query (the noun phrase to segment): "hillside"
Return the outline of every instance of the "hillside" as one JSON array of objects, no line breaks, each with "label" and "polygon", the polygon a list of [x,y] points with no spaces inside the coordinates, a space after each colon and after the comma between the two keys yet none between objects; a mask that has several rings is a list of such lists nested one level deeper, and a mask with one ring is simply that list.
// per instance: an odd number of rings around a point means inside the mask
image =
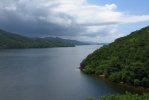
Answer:
[{"label": "hillside", "polygon": [[129,84],[135,86],[140,86],[145,88],[149,88],[149,44],[149,27],[145,27],[140,30],[138,30],[125,37],[120,38],[116,40],[112,43],[108,45],[106,45],[97,50],[93,53],[89,55],[86,59],[83,60],[80,67],[82,71],[88,74],[96,75],[97,76],[101,76],[106,78],[112,81],[120,83],[124,83]]},{"label": "hillside", "polygon": [[74,43],[75,42],[71,42],[76,40],[70,40],[58,38],[50,38],[52,37],[44,38],[31,38],[24,36],[23,36],[16,34],[8,32],[1,30],[0,31],[0,49],[6,49],[21,48],[43,48],[58,47],[73,47],[79,43],[80,43],[82,46],[83,42],[80,42],[78,41]]},{"label": "hillside", "polygon": [[47,37],[43,39],[45,39],[51,41],[53,40],[61,42],[68,43],[76,45],[90,45],[90,43],[83,42],[75,40],[66,39],[58,38],[59,37],[54,38],[50,37]]}]

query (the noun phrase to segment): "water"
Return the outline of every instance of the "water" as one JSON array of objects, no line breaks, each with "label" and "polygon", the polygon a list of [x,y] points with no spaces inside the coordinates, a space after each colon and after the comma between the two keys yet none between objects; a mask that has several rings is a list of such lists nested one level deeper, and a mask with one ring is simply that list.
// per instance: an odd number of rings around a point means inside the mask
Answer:
[{"label": "water", "polygon": [[36,49],[6,50],[0,50],[0,100],[86,100],[86,98],[91,96],[96,97],[100,96],[120,93],[124,92],[124,90],[120,88],[116,87],[109,83],[102,80],[96,79],[86,75],[80,72],[78,68],[80,63],[85,57],[96,49],[100,47],[101,46],[95,45],[89,46],[82,46],[63,48]]}]

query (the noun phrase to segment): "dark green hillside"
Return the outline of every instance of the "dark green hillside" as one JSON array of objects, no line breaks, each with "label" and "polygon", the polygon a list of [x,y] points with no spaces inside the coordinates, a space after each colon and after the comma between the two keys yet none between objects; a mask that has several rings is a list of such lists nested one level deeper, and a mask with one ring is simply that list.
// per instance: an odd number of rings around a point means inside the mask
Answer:
[{"label": "dark green hillside", "polygon": [[52,37],[46,38],[31,38],[23,36],[8,32],[1,30],[0,31],[0,49],[6,49],[21,48],[42,48],[57,47],[74,47],[76,45],[81,44],[79,45],[85,44],[85,43],[73,40],[64,39],[58,38],[50,38]]},{"label": "dark green hillside", "polygon": [[51,41],[55,40],[54,41],[62,42],[67,44],[80,45],[89,45],[91,44],[87,43],[75,40],[66,39],[58,38],[59,37],[54,38],[50,37],[47,37],[43,39],[45,39]]},{"label": "dark green hillside", "polygon": [[81,64],[81,70],[86,73],[88,74],[92,74],[98,76],[102,75],[111,80],[111,81],[125,83],[136,86],[141,86],[147,88],[149,88],[149,27],[146,27],[142,29],[131,33],[130,35],[118,39],[114,42],[108,45],[106,45],[97,50],[93,53],[88,56]]},{"label": "dark green hillside", "polygon": [[33,45],[33,41],[29,38],[22,36],[10,33],[6,32],[2,30],[0,30],[0,48],[29,48],[31,46],[31,42]]}]

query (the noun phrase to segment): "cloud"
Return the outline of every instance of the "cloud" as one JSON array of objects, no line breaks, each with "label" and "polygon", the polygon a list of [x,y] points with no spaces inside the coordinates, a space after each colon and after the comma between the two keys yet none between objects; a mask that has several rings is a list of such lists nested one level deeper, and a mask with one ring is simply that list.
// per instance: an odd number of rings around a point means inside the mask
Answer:
[{"label": "cloud", "polygon": [[67,37],[74,39],[87,40],[92,40],[97,41],[99,40],[104,41],[102,40],[112,41],[116,38],[122,35],[117,32],[118,25],[122,24],[139,23],[137,22],[149,21],[149,15],[129,15],[124,12],[118,11],[118,8],[116,4],[111,4],[99,5],[91,4],[86,0],[31,0],[1,0],[0,5],[0,28],[2,28],[6,30],[15,32],[26,35],[33,36],[58,36],[66,38]]},{"label": "cloud", "polygon": [[[135,16],[136,15],[133,16],[127,15],[122,17],[120,22],[123,24],[136,23],[145,21],[149,21],[149,15],[145,15]],[[124,19],[124,17],[125,17],[125,18]]]}]

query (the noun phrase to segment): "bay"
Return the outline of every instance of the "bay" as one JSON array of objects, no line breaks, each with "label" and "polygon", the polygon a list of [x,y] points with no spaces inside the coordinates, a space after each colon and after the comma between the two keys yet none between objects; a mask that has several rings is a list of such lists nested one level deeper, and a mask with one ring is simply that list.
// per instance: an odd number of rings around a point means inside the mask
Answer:
[{"label": "bay", "polygon": [[89,76],[82,73],[78,68],[80,66],[80,62],[89,54],[91,53],[98,48],[102,46],[99,45],[84,45],[86,46],[81,46],[62,48],[57,48],[35,49],[20,49],[4,50],[0,50],[0,100],[86,100],[87,97],[95,97],[114,94],[118,94],[122,93],[126,90],[125,89],[117,87],[110,83],[103,80],[97,79]]}]

